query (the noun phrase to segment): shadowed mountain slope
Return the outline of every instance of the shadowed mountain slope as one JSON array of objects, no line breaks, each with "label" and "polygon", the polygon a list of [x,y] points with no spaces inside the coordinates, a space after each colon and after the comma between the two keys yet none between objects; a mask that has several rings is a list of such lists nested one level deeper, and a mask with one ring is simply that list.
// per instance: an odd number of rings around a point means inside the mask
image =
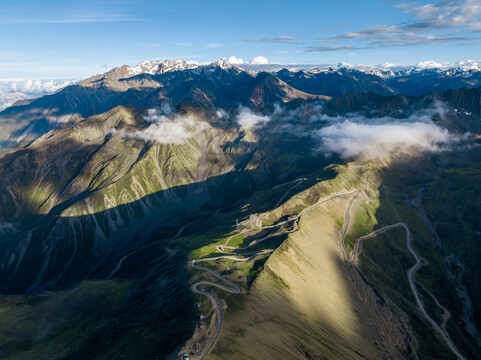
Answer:
[{"label": "shadowed mountain slope", "polygon": [[372,74],[368,74],[354,69],[340,68],[341,69],[318,70],[314,69],[308,72],[300,71],[294,72],[284,69],[276,73],[276,76],[290,85],[295,88],[308,93],[313,94],[325,95],[335,97],[340,97],[349,94],[372,92],[387,96],[392,95],[396,95],[398,91],[390,87],[383,78]]},{"label": "shadowed mountain slope", "polygon": [[308,100],[321,99],[329,99],[326,97],[306,94],[289,86],[272,75],[266,73],[252,74],[232,65],[228,65],[223,62],[218,62],[210,65],[160,73],[143,73],[136,75],[124,68],[117,68],[105,74],[92,77],[77,84],[68,86],[57,93],[32,100],[27,103],[17,103],[0,113],[0,122],[2,126],[0,133],[0,143],[2,147],[10,147],[21,141],[30,141],[61,124],[71,120],[85,118],[103,113],[121,105],[130,107],[143,108],[160,106],[165,103],[172,104],[188,104],[213,108],[236,108],[242,105],[253,108],[270,108],[276,103],[283,103],[298,99]]}]

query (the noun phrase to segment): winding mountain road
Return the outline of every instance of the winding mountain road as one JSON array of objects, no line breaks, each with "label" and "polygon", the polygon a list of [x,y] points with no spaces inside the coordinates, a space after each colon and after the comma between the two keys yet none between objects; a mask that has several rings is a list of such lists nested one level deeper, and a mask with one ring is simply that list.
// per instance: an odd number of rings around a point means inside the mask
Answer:
[{"label": "winding mountain road", "polygon": [[[254,240],[247,245],[242,247],[238,246],[221,245],[217,245],[216,249],[221,252],[225,252],[224,248],[225,249],[236,250],[244,250],[249,248],[271,238],[288,234],[295,232],[298,228],[298,220],[306,213],[316,207],[326,202],[335,198],[347,195],[354,193],[358,194],[358,193],[363,190],[359,189],[349,191],[336,193],[329,196],[320,200],[314,204],[304,209],[297,215],[277,224],[268,226],[262,226],[260,230],[277,227],[278,229],[285,224],[294,223],[293,229],[282,233],[277,233],[271,234],[259,239]],[[248,229],[240,233],[248,231]],[[352,199],[350,203],[351,205],[353,200]]]},{"label": "winding mountain road", "polygon": [[[273,249],[265,249],[249,253],[243,253],[227,252],[226,250],[234,251],[245,250],[251,247],[271,238],[292,233],[298,230],[298,221],[306,213],[316,207],[328,201],[338,197],[354,194],[349,201],[346,207],[343,225],[339,239],[340,247],[345,261],[349,264],[354,263],[356,257],[361,251],[362,242],[395,228],[403,228],[406,233],[406,245],[408,250],[413,256],[416,262],[407,272],[408,281],[418,308],[422,315],[443,339],[451,351],[461,360],[466,360],[456,347],[446,331],[441,328],[428,314],[424,307],[419,294],[414,276],[423,264],[419,256],[412,247],[412,235],[407,224],[401,221],[395,224],[385,226],[357,239],[353,250],[350,255],[344,243],[350,219],[350,211],[353,203],[360,193],[367,190],[365,185],[364,189],[356,189],[335,193],[319,200],[314,204],[302,210],[299,214],[277,224],[268,226],[261,226],[261,230],[276,228],[277,232],[283,225],[294,223],[293,229],[282,233],[274,233],[252,241],[247,246],[228,246],[229,241],[234,237],[251,230],[245,229],[227,238],[225,245],[217,245],[216,248],[222,255],[192,260],[189,265],[195,269],[208,272],[216,278],[228,285],[228,286],[212,281],[202,280],[195,283],[191,286],[192,292],[209,298],[216,314],[217,324],[216,329],[202,353],[193,355],[190,359],[201,360],[211,351],[222,328],[223,318],[223,302],[208,291],[200,289],[201,286],[214,287],[231,294],[242,294],[245,290],[233,282],[211,269],[196,264],[202,262],[215,261],[221,259],[229,259],[235,261],[247,261],[257,256],[272,253]],[[296,182],[294,186],[290,188],[276,204],[275,210],[288,194],[305,179],[300,178],[291,182]],[[397,218],[400,219],[399,215],[392,205]],[[176,237],[183,231],[182,227]]]},{"label": "winding mountain road", "polygon": [[202,359],[211,350],[221,330],[223,319],[222,313],[223,307],[221,301],[210,292],[199,289],[200,286],[205,285],[218,288],[226,292],[233,294],[240,294],[244,291],[241,287],[214,271],[210,269],[196,265],[197,262],[204,261],[209,261],[209,259],[203,259],[199,260],[192,260],[191,263],[192,268],[208,272],[215,277],[229,285],[228,287],[215,282],[207,281],[201,281],[194,283],[191,287],[192,292],[198,294],[208,297],[212,304],[216,315],[217,326],[214,334],[207,345],[204,349],[201,354],[197,354],[191,357],[191,359]]},{"label": "winding mountain road", "polygon": [[294,186],[287,190],[287,191],[282,197],[276,204],[274,207],[274,209],[277,208],[288,195],[291,191],[302,183],[305,179],[301,177],[300,178],[293,181],[297,183]]},{"label": "winding mountain road", "polygon": [[[408,250],[413,256],[416,262],[407,272],[409,284],[419,310],[423,316],[443,339],[451,351],[461,360],[466,360],[456,347],[446,331],[441,328],[428,314],[424,307],[419,294],[414,276],[423,264],[419,256],[412,247],[412,235],[407,224],[401,221],[395,224],[385,226],[357,239],[354,250],[349,254],[344,242],[350,219],[350,211],[354,201],[362,191],[366,191],[366,187],[362,189],[355,189],[348,191],[335,193],[319,200],[314,204],[304,209],[297,215],[277,224],[268,226],[261,226],[261,230],[274,228],[278,230],[284,225],[295,222],[293,229],[286,232],[270,234],[259,239],[255,239],[245,246],[228,246],[229,242],[233,237],[253,229],[245,229],[238,233],[227,238],[225,245],[217,245],[216,249],[224,255],[197,259],[191,261],[191,266],[196,269],[208,272],[218,279],[227,284],[227,286],[211,281],[199,281],[191,286],[192,292],[202,295],[207,296],[212,303],[216,314],[217,322],[216,331],[201,354],[195,355],[190,359],[201,360],[212,348],[222,328],[222,302],[211,293],[198,288],[203,285],[217,288],[232,294],[239,294],[245,292],[242,288],[213,270],[196,265],[196,263],[206,261],[214,261],[220,259],[229,259],[235,261],[247,261],[259,255],[271,253],[273,249],[265,249],[250,253],[241,254],[227,251],[245,250],[251,247],[271,238],[292,233],[298,230],[298,220],[306,213],[316,207],[328,201],[338,197],[354,194],[349,201],[346,207],[343,227],[339,239],[340,246],[344,259],[347,263],[352,264],[361,250],[362,241],[369,239],[395,228],[403,228],[406,233],[406,245]],[[289,189],[277,203],[274,209],[285,199],[290,192],[302,182],[302,178],[293,181],[295,185]],[[401,218],[393,206],[397,219]]]},{"label": "winding mountain road", "polygon": [[[297,215],[277,224],[268,226],[261,226],[261,230],[266,229],[275,228],[280,229],[284,224],[294,223],[293,229],[286,232],[271,234],[259,239],[254,240],[247,245],[242,247],[238,246],[229,246],[228,243],[233,237],[253,229],[246,229],[227,238],[226,245],[217,245],[215,249],[224,254],[212,257],[195,259],[190,262],[191,267],[199,270],[206,271],[223,282],[227,283],[229,287],[210,281],[199,281],[193,284],[191,288],[194,293],[208,297],[212,303],[216,314],[217,322],[216,331],[201,354],[192,355],[190,359],[201,360],[211,350],[221,330],[223,321],[221,301],[210,292],[202,290],[199,287],[203,285],[215,287],[232,294],[239,294],[245,291],[242,288],[213,270],[195,264],[201,262],[214,261],[220,259],[229,259],[235,261],[247,261],[257,256],[272,253],[274,249],[265,249],[249,253],[238,254],[225,252],[225,249],[234,250],[245,250],[261,242],[274,237],[288,234],[298,230],[298,222],[301,217],[309,211],[322,204],[335,198],[355,193],[357,194],[363,189],[356,189],[348,191],[335,193],[319,200],[314,204],[304,209]],[[297,183],[287,191],[277,203],[275,208],[283,201],[288,194],[304,180],[303,178],[295,180]]]},{"label": "winding mountain road", "polygon": [[[415,259],[415,263],[407,272],[409,284],[419,310],[423,316],[431,325],[434,329],[443,339],[451,351],[461,360],[466,360],[464,356],[460,353],[449,336],[447,332],[440,327],[428,314],[421,300],[416,284],[414,276],[416,272],[420,269],[423,264],[419,256],[412,247],[412,235],[406,223],[402,222],[386,226],[385,226],[357,239],[354,251],[353,251],[349,257],[344,253],[345,260],[349,263],[353,263],[356,257],[360,252],[362,241],[368,239],[373,238],[378,235],[395,228],[403,228],[406,233],[406,246]],[[341,234],[340,240],[344,245],[344,239],[342,236],[345,232]]]},{"label": "winding mountain road", "polygon": [[345,260],[347,261],[348,257],[348,251],[345,245],[344,241],[347,231],[349,223],[350,217],[350,212],[352,205],[354,201],[362,190],[358,190],[355,194],[356,195],[352,196],[347,205],[345,211],[344,223],[341,232],[339,244]]}]

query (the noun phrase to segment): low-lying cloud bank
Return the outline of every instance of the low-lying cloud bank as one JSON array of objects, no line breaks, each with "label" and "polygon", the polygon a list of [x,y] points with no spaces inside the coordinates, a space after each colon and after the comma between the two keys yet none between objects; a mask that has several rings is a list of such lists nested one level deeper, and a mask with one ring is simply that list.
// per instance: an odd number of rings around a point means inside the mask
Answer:
[{"label": "low-lying cloud bank", "polygon": [[407,154],[418,152],[437,152],[446,147],[454,140],[448,131],[432,123],[414,122],[400,122],[380,124],[358,123],[346,120],[325,127],[316,131],[321,143],[318,150],[328,154],[337,153],[343,158],[353,158],[361,155],[367,158],[381,158],[386,157],[394,153]]},{"label": "low-lying cloud bank", "polygon": [[197,120],[193,115],[183,116],[177,114],[173,115],[172,110],[168,107],[164,107],[161,109],[149,109],[144,119],[152,124],[147,127],[147,128],[133,132],[121,132],[120,135],[124,137],[137,138],[142,140],[155,142],[161,144],[182,144],[190,138],[209,128],[209,125],[205,122]]},{"label": "low-lying cloud bank", "polygon": [[65,87],[74,83],[73,81],[67,80],[0,80],[0,112],[17,101],[20,100],[38,97],[56,92]]},{"label": "low-lying cloud bank", "polygon": [[317,147],[313,150],[329,156],[336,154],[345,159],[353,158],[361,156],[369,159],[378,158],[387,158],[394,154],[399,155],[415,155],[421,152],[437,152],[447,150],[459,140],[459,136],[449,133],[448,130],[431,121],[435,115],[442,118],[446,110],[442,103],[437,104],[432,108],[424,109],[403,119],[388,117],[369,118],[357,113],[335,116],[329,116],[323,112],[323,104],[307,104],[292,110],[287,110],[278,105],[269,115],[259,115],[246,108],[240,108],[236,118],[237,123],[241,130],[251,129],[258,132],[284,133],[301,137],[309,137],[317,142]]},{"label": "low-lying cloud bank", "polygon": [[241,107],[237,116],[236,119],[237,124],[239,125],[242,131],[250,130],[256,128],[261,127],[272,119],[268,116],[259,115],[253,112],[247,108]]},{"label": "low-lying cloud bank", "polygon": [[[215,113],[218,119],[236,126],[239,131],[252,131],[258,134],[275,134],[283,136],[309,137],[309,143],[314,143],[312,151],[329,156],[336,154],[345,159],[352,159],[357,157],[386,159],[394,155],[405,155],[412,156],[427,152],[433,153],[448,150],[459,141],[460,136],[451,133],[446,129],[433,122],[432,118],[442,118],[446,110],[442,104],[435,104],[434,108],[424,109],[403,119],[387,117],[368,118],[358,113],[334,116],[330,116],[323,111],[323,103],[311,103],[292,109],[286,109],[279,104],[268,114],[257,112],[242,106],[234,113],[219,109]],[[121,132],[120,136],[151,141],[161,144],[180,144],[210,128],[209,124],[191,115],[176,115],[168,105],[162,108],[150,109],[144,119],[151,124],[144,129],[133,132]]]},{"label": "low-lying cloud bank", "polygon": [[361,156],[368,158],[387,158],[394,154],[399,155],[416,155],[422,152],[429,152],[433,153],[450,149],[452,145],[458,142],[460,136],[451,133],[445,128],[434,122],[434,118],[443,119],[447,110],[443,103],[437,102],[431,107],[412,113],[408,117],[399,119],[387,116],[386,117],[368,118],[360,114],[352,114],[342,117],[324,117],[327,124],[313,134],[321,141],[318,150],[328,154],[337,153],[343,158],[351,158]]}]

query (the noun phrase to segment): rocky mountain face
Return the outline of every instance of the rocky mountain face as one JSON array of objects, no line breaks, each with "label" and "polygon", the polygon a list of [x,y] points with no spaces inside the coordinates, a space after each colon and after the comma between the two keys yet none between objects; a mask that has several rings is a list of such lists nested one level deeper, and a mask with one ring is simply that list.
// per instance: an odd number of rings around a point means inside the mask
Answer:
[{"label": "rocky mountain face", "polygon": [[398,72],[385,79],[388,85],[402,94],[416,96],[431,92],[442,92],[450,89],[473,88],[481,85],[481,72],[478,70],[468,70],[460,68],[447,69],[449,70],[431,69],[415,69],[411,71]]},{"label": "rocky mountain face", "polygon": [[[0,121],[2,125],[0,132],[0,148],[9,148],[21,142],[28,142],[61,124],[75,118],[83,118],[100,114],[120,105],[142,108],[156,106],[162,102],[178,104],[184,103],[201,106],[235,108],[241,106],[256,108],[271,108],[275,102],[283,103],[298,99],[309,100],[365,93],[373,93],[385,96],[393,96],[398,94],[419,96],[430,92],[439,93],[451,89],[472,88],[480,84],[481,71],[456,68],[447,70],[433,69],[417,69],[398,71],[362,71],[346,67],[294,72],[284,69],[274,74],[258,73],[229,64],[222,60],[206,65],[199,65],[179,60],[145,61],[133,67],[125,65],[84,80],[75,85],[68,86],[57,93],[36,99],[18,101],[13,105],[0,113]],[[266,86],[271,88],[265,92]]]},{"label": "rocky mountain face", "polygon": [[308,93],[326,95],[334,97],[341,97],[348,94],[371,92],[383,95],[395,95],[399,93],[395,88],[390,87],[382,77],[353,69],[341,68],[339,69],[333,69],[325,70],[313,69],[307,72],[302,71],[292,72],[286,69],[280,71],[276,73],[279,78],[293,87]]},{"label": "rocky mountain face", "polygon": [[[206,206],[222,205],[228,199],[237,199],[230,194],[234,184],[241,195],[246,181],[259,182],[261,178],[237,177],[234,183],[228,184],[229,173],[235,170],[246,170],[256,167],[251,163],[255,148],[242,140],[239,134],[231,129],[232,125],[211,122],[215,114],[202,115],[204,110],[190,110],[181,116],[189,120],[185,125],[186,141],[164,145],[138,136],[144,130],[147,134],[150,124],[144,119],[145,111],[117,106],[107,113],[64,125],[36,140],[25,149],[2,157],[2,208],[0,216],[2,223],[14,224],[9,250],[5,240],[2,287],[4,292],[21,292],[42,289],[48,284],[70,280],[101,265],[103,256],[109,258],[123,247],[132,248],[132,240],[141,235],[134,230],[129,234],[126,229],[131,223],[141,227],[144,239],[137,239],[140,244],[149,238],[148,222],[155,222],[155,226],[179,224]],[[67,273],[57,269],[66,267]],[[39,252],[44,254],[42,258],[38,258]],[[25,265],[25,270],[17,271]]]},{"label": "rocky mountain face", "polygon": [[255,108],[272,107],[276,102],[283,103],[298,99],[310,100],[327,97],[308,94],[293,88],[272,75],[265,73],[253,74],[221,60],[206,66],[195,66],[182,62],[142,63],[135,67],[124,66],[82,81],[78,84],[69,86],[57,93],[26,102],[19,102],[0,113],[0,121],[2,125],[0,136],[2,147],[11,147],[22,141],[30,141],[61,124],[74,119],[81,119],[106,112],[116,106],[125,106],[143,108],[158,106],[165,102],[171,104],[188,104],[213,108],[218,107],[236,108],[240,106]]},{"label": "rocky mountain face", "polygon": [[411,96],[418,96],[430,93],[439,93],[451,89],[474,88],[481,85],[481,71],[474,69],[454,68],[445,70],[439,69],[414,69],[397,71],[387,70],[376,71],[370,70],[359,70],[352,68],[341,67],[323,70],[314,68],[309,71],[299,71],[295,72],[284,69],[276,73],[278,77],[293,87],[308,93],[328,95],[334,97],[341,97],[349,94],[366,93],[374,93],[386,96],[401,94]]},{"label": "rocky mountain face", "polygon": [[354,94],[348,95],[342,98],[336,98],[326,104],[325,108],[325,112],[333,116],[348,113],[361,113],[367,117],[384,117],[401,118],[408,117],[420,112],[437,114],[433,119],[441,123],[447,128],[454,131],[463,132],[467,131],[478,133],[481,131],[481,123],[479,119],[481,118],[481,87],[469,89],[449,90],[439,93],[431,93],[417,97],[399,95],[392,97],[387,97],[372,93],[364,94]]},{"label": "rocky mountain face", "polygon": [[[481,172],[481,153],[477,135],[481,130],[481,88],[450,90],[418,96],[400,95],[378,79],[347,70],[345,75],[322,73],[251,73],[221,61],[204,67],[178,61],[141,63],[136,67],[121,67],[66,88],[55,94],[12,106],[0,114],[4,146],[10,146],[0,154],[0,359],[43,359],[182,358],[184,353],[195,359],[347,359],[476,359],[481,352],[481,326],[478,183]],[[316,82],[333,92],[307,91],[311,80]],[[374,93],[357,92],[367,85]],[[440,136],[430,141],[431,132]]]}]

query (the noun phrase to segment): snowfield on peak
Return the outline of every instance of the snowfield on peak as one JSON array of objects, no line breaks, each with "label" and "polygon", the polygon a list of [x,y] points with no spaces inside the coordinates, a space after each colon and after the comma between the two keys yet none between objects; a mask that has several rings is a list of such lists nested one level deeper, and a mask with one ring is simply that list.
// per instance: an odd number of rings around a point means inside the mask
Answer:
[{"label": "snowfield on peak", "polygon": [[145,60],[133,67],[128,67],[129,75],[134,76],[142,74],[148,74],[152,75],[161,74],[171,71],[178,71],[182,70],[191,69],[198,67],[196,63],[187,62],[181,59],[174,60],[156,61],[151,61]]}]

